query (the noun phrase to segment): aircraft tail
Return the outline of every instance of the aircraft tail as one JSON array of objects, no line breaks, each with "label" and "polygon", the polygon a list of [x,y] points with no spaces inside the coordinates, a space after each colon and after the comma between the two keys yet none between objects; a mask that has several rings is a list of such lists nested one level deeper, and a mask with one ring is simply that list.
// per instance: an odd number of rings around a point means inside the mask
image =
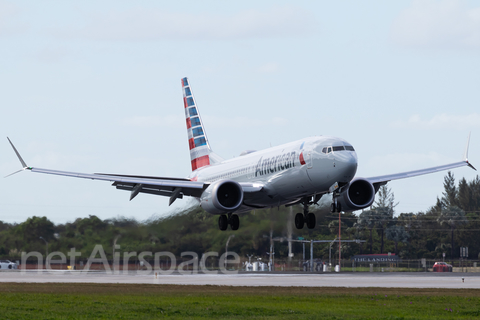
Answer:
[{"label": "aircraft tail", "polygon": [[211,165],[223,161],[223,160],[211,150],[201,118],[187,77],[181,79],[182,83],[184,106],[186,121],[191,160],[192,171],[208,165]]}]

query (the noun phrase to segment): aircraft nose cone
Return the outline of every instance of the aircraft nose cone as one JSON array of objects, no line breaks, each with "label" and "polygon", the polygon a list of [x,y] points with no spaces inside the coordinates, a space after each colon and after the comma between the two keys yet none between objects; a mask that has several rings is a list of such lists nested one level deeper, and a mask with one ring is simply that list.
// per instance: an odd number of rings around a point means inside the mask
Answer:
[{"label": "aircraft nose cone", "polygon": [[357,159],[356,153],[354,152],[349,152],[349,154],[342,158],[343,176],[343,177],[349,181],[355,176],[357,169],[358,164]]}]

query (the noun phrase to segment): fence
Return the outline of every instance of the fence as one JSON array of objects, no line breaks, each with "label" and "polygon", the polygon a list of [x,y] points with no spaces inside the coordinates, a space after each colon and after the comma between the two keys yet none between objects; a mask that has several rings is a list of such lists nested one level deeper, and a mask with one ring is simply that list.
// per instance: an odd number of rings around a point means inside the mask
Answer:
[{"label": "fence", "polygon": [[[229,270],[266,272],[270,271],[281,272],[313,272],[317,273],[333,271],[338,264],[338,260],[333,260],[331,266],[328,262],[321,259],[313,259],[313,269],[311,260],[293,259],[275,259],[271,268],[268,259],[251,259],[249,264],[249,259],[241,258],[239,263],[228,263],[227,268]],[[346,259],[341,261],[341,272],[432,272],[434,263],[439,260],[428,260],[424,259],[408,260],[400,260],[396,262],[358,262]],[[448,264],[452,265],[452,272],[480,272],[480,260],[455,260],[453,261],[444,261]],[[148,267],[137,260],[133,259],[129,261],[128,266],[123,264],[120,260],[115,269],[118,270],[143,270]],[[191,263],[180,267],[184,270],[193,270],[195,262],[198,270],[202,270],[197,261],[181,257],[177,257],[174,269],[178,268],[180,264],[190,261]],[[220,261],[217,257],[210,257],[205,262],[205,268],[211,271],[218,270]],[[25,265],[20,265],[18,269],[35,269],[38,265],[37,259],[29,259]],[[164,270],[172,268],[170,260],[166,259],[162,259],[157,266]],[[59,264],[54,263],[50,265],[52,269],[68,269],[69,263]],[[91,270],[104,270],[105,266],[101,263],[93,263],[90,267]],[[82,270],[86,264],[86,261],[78,261],[73,269]],[[154,270],[155,263],[153,260],[146,260]],[[113,260],[108,260],[107,264],[113,270]],[[45,268],[45,263],[43,262],[43,268]],[[12,259],[13,262],[18,259]]]},{"label": "fence", "polygon": [[[352,260],[342,260],[342,271],[363,272],[433,272],[433,266],[437,260],[416,259],[418,260],[402,260],[395,262],[356,262]],[[444,262],[452,266],[452,272],[480,272],[480,262],[476,260],[456,260],[452,261],[446,261]]]}]

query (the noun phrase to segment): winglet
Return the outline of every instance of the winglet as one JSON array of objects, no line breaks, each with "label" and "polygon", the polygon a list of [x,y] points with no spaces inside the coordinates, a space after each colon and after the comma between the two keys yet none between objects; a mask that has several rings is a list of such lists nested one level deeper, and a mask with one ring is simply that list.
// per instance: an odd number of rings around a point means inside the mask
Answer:
[{"label": "winglet", "polygon": [[17,156],[23,167],[22,169],[15,172],[4,177],[5,178],[15,174],[22,171],[26,169],[30,169],[25,162],[9,138],[7,137],[8,140],[15,152]]},{"label": "winglet", "polygon": [[7,137],[8,140],[16,154],[24,169],[28,167],[24,160],[23,160],[21,156],[9,138]]},{"label": "winglet", "polygon": [[467,164],[470,167],[476,171],[476,168],[472,165],[469,163],[468,158],[469,143],[470,141],[471,132],[470,131],[467,141],[467,143],[463,159],[464,159],[464,160]]}]

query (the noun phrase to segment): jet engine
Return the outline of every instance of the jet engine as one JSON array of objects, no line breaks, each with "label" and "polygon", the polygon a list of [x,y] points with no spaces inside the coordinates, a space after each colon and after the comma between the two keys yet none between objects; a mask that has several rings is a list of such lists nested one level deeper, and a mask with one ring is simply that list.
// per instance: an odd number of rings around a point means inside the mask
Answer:
[{"label": "jet engine", "polygon": [[352,211],[362,209],[370,206],[374,202],[375,196],[375,189],[373,185],[367,180],[362,178],[358,178],[353,180],[340,194],[337,200],[341,207],[341,210],[346,211]]},{"label": "jet engine", "polygon": [[243,201],[243,189],[239,183],[231,180],[221,180],[213,183],[203,192],[200,198],[200,204],[202,208],[211,214],[223,214],[237,210],[241,205]]}]

